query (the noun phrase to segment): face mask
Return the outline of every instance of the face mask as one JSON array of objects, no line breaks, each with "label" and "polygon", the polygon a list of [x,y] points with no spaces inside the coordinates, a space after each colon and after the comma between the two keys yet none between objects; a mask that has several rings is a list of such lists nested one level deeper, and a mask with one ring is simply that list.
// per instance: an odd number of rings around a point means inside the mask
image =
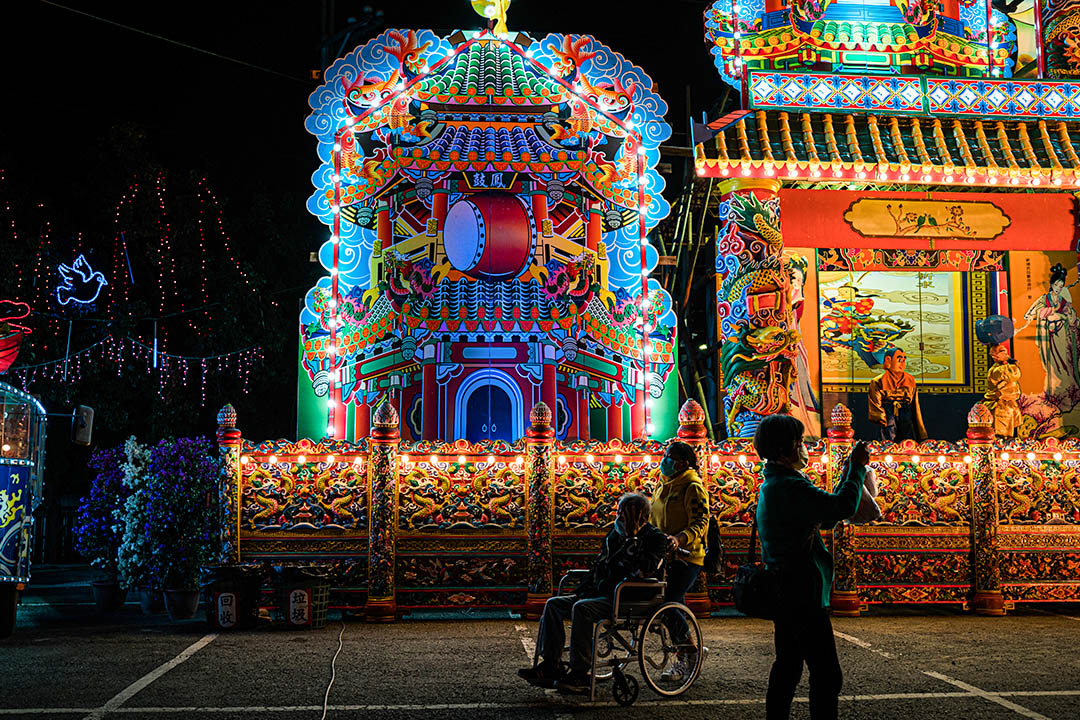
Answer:
[{"label": "face mask", "polygon": [[659,466],[660,471],[664,476],[671,477],[675,476],[677,474],[676,469],[676,460],[669,457],[664,457]]},{"label": "face mask", "polygon": [[808,452],[804,444],[800,443],[797,448],[797,459],[793,466],[796,470],[800,470],[808,466],[809,462],[809,457]]},{"label": "face mask", "polygon": [[614,527],[615,531],[620,535],[625,536],[627,535],[627,531],[625,522],[623,518],[619,517],[615,522]]}]

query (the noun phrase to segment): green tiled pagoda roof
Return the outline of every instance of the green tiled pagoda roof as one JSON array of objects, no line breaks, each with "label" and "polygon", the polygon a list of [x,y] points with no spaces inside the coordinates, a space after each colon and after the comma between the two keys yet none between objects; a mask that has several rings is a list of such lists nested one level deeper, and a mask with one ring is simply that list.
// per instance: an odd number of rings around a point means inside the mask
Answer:
[{"label": "green tiled pagoda roof", "polygon": [[821,20],[814,24],[810,34],[826,42],[849,44],[902,45],[917,41],[919,36],[913,25],[903,23],[829,21]]},{"label": "green tiled pagoda roof", "polygon": [[565,89],[545,73],[540,72],[520,55],[501,42],[472,42],[459,56],[450,70],[423,78],[419,84],[418,93],[433,102],[468,103],[489,102],[494,98],[512,98],[515,105],[528,104],[539,105],[563,102]]}]

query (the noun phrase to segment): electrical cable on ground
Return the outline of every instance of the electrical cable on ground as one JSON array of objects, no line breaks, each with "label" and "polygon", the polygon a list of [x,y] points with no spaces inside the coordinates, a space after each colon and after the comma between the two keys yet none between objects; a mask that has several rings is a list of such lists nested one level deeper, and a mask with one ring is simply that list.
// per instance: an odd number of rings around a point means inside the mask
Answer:
[{"label": "electrical cable on ground", "polygon": [[330,692],[336,678],[336,661],[343,647],[343,635],[345,628],[344,620],[342,620],[338,640],[338,647],[331,661],[331,677],[324,696],[323,710],[321,720],[325,720],[328,710],[328,700]]}]

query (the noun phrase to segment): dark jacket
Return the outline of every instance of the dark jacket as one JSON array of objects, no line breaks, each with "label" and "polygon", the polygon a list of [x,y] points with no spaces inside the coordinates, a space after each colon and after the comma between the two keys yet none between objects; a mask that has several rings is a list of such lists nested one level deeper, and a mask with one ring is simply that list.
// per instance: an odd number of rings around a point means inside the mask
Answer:
[{"label": "dark jacket", "polygon": [[763,471],[764,481],[760,488],[756,516],[764,563],[780,573],[781,604],[788,608],[820,608],[828,606],[833,578],[833,562],[820,534],[820,528],[829,529],[856,512],[866,471],[862,466],[850,466],[833,494],[817,488],[801,473],[783,465],[767,462]]},{"label": "dark jacket", "polygon": [[624,580],[636,577],[655,577],[665,556],[667,548],[667,536],[647,522],[635,536],[626,537],[613,530],[605,537],[599,554],[588,577],[578,586],[576,593],[579,597],[586,598],[604,597],[613,601],[616,586]]}]

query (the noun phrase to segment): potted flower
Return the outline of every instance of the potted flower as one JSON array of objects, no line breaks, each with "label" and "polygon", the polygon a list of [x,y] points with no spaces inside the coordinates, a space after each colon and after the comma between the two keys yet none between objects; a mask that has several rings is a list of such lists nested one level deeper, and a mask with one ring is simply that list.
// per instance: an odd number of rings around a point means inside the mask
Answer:
[{"label": "potted flower", "polygon": [[176,438],[163,440],[152,448],[147,468],[146,531],[149,549],[149,566],[151,575],[164,587],[166,607],[173,619],[192,618],[198,608],[200,568],[210,560],[213,550],[213,539],[217,533],[214,496],[220,464],[216,445],[207,438]]},{"label": "potted flower", "polygon": [[161,605],[160,586],[154,586],[150,570],[150,548],[147,530],[149,525],[147,502],[149,491],[147,470],[150,454],[150,450],[131,436],[124,445],[124,459],[122,467],[122,482],[127,495],[120,511],[120,526],[121,540],[118,552],[118,566],[120,582],[125,586],[139,589],[142,610],[147,613],[163,609]]},{"label": "potted flower", "polygon": [[75,548],[92,566],[102,573],[101,577],[93,581],[94,596],[98,611],[114,610],[122,607],[129,586],[120,584],[118,562],[123,530],[123,510],[130,492],[123,482],[124,476],[125,450],[123,446],[94,452],[88,466],[96,471],[87,495],[81,501],[74,530]]}]

